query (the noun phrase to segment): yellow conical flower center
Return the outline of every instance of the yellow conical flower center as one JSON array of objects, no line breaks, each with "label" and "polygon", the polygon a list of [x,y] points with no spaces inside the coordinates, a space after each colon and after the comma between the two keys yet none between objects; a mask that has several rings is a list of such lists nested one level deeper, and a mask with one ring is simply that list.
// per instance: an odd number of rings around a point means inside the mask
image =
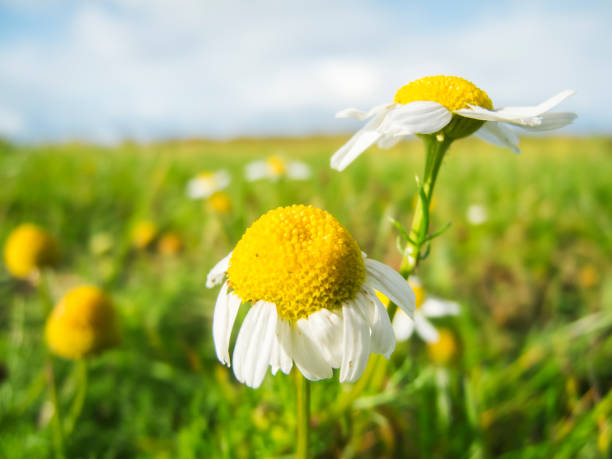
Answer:
[{"label": "yellow conical flower center", "polygon": [[19,226],[12,232],[6,242],[4,249],[4,260],[8,270],[13,276],[20,278],[26,278],[35,271],[42,267],[52,265],[57,261],[59,254],[58,246],[56,240],[43,229],[33,224],[27,223]]},{"label": "yellow conical flower center", "polygon": [[449,363],[457,351],[457,344],[453,334],[449,329],[439,329],[439,338],[437,342],[429,343],[427,345],[428,354],[434,362],[440,365],[445,365]]},{"label": "yellow conical flower center", "polygon": [[418,310],[423,304],[425,299],[425,290],[422,285],[418,282],[417,281],[409,280],[409,284],[412,288],[413,291],[415,295],[415,306]]},{"label": "yellow conical flower center", "polygon": [[267,164],[270,170],[273,175],[278,176],[285,174],[286,170],[286,163],[283,158],[276,156],[271,156],[267,158]]},{"label": "yellow conical flower center", "polygon": [[211,209],[216,212],[222,214],[226,214],[231,210],[232,206],[231,200],[229,196],[225,193],[220,191],[214,193],[208,198],[207,202]]},{"label": "yellow conical flower center", "polygon": [[494,107],[487,94],[468,80],[454,76],[429,76],[412,82],[404,86],[398,90],[393,101],[402,104],[418,101],[431,101],[439,103],[451,111],[467,108],[469,105],[479,106],[490,110]]},{"label": "yellow conical flower center", "polygon": [[257,220],[245,233],[234,249],[229,265],[228,276],[230,286],[241,299],[252,303],[262,300],[275,304],[280,317],[293,322],[323,308],[334,309],[341,307],[342,303],[355,297],[365,278],[365,267],[359,246],[345,228],[329,213],[311,206],[294,205],[271,210]]}]

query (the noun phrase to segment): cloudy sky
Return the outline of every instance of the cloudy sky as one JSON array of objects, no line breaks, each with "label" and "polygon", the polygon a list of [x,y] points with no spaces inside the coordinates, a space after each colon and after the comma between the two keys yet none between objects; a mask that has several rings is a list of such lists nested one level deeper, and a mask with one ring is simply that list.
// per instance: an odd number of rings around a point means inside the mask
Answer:
[{"label": "cloudy sky", "polygon": [[612,50],[612,3],[608,1],[446,1],[434,2],[331,0],[290,1],[122,0],[101,2],[87,1],[0,0],[0,135],[19,141],[42,141],[78,138],[108,143],[127,137],[142,140],[189,136],[214,137],[279,134],[285,135],[352,131],[357,125],[354,121],[334,119],[334,112],[350,106],[365,108],[391,100],[396,89],[414,79],[431,74],[455,74],[469,79],[487,92],[496,106],[536,104],[568,87],[578,91],[559,110],[577,112],[580,118],[565,132],[583,134],[612,132]]}]

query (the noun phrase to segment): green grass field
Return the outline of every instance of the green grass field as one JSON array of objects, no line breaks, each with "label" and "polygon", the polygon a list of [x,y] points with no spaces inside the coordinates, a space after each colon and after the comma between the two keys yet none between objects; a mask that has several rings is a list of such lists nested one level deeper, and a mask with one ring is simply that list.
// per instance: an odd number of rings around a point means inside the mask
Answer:
[{"label": "green grass field", "polygon": [[[267,209],[294,203],[312,204],[330,212],[351,232],[367,255],[398,268],[400,260],[391,217],[409,226],[416,190],[414,176],[422,173],[423,155],[419,141],[403,143],[389,151],[371,149],[342,173],[329,169],[329,157],[345,137],[171,142],[143,146],[129,142],[113,149],[76,144],[29,147],[0,146],[0,244],[19,223],[33,221],[47,228],[61,242],[62,262],[45,276],[54,302],[77,284],[101,285],[112,297],[121,317],[122,345],[88,361],[88,390],[74,431],[65,438],[66,457],[181,457],[291,457],[295,447],[295,396],[292,376],[269,374],[258,391],[243,386],[216,360],[211,333],[212,312],[218,289],[205,288],[205,275],[237,242],[245,228]],[[505,457],[509,458],[610,457],[612,432],[612,140],[605,138],[524,138],[520,157],[472,138],[454,143],[438,177],[431,229],[453,222],[451,228],[436,240],[418,272],[429,294],[461,303],[461,315],[433,321],[453,331],[460,348],[447,366],[434,365],[418,336],[399,344],[388,363],[374,357],[370,363],[378,366],[371,380],[357,383],[360,392],[353,401],[354,386],[339,385],[336,378],[312,384],[312,451],[318,457]],[[44,307],[35,287],[13,279],[2,266],[0,270],[0,458],[41,458],[54,456],[45,367]],[[186,199],[185,183],[200,171],[227,168],[234,178],[227,191],[233,205],[230,214],[217,214],[203,202]],[[244,181],[245,163],[277,152],[309,164],[314,174],[307,181]],[[173,256],[130,248],[130,230],[137,221],[153,220],[161,232],[179,233],[185,249]],[[53,358],[61,414],[69,414],[76,395],[78,374],[72,361]],[[470,225],[465,213],[471,204],[484,205],[489,219],[481,225]],[[111,241],[107,250],[96,249],[94,241],[101,236]]]}]

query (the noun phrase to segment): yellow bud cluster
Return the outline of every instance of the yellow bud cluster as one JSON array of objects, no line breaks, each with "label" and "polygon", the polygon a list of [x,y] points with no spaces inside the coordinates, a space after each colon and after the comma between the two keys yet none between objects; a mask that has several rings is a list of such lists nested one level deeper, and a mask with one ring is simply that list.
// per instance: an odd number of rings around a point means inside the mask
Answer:
[{"label": "yellow bud cluster", "polygon": [[275,304],[280,317],[293,322],[323,308],[334,309],[341,307],[342,303],[354,298],[365,280],[365,267],[359,245],[348,232],[331,214],[311,206],[293,205],[272,210],[260,217],[245,233],[234,249],[229,266],[228,275],[230,286],[241,299],[252,303],[262,300]]},{"label": "yellow bud cluster", "polygon": [[74,359],[90,356],[118,344],[119,340],[118,326],[113,305],[107,295],[97,287],[91,286],[80,286],[70,291],[55,307],[47,320],[45,331],[45,336],[48,347],[56,354],[62,357]]}]

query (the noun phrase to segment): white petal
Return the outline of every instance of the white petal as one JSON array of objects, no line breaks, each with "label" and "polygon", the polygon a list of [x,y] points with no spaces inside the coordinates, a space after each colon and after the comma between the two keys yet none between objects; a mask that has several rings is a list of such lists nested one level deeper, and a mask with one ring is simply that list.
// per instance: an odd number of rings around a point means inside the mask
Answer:
[{"label": "white petal", "polygon": [[507,147],[516,153],[520,153],[520,150],[518,146],[519,140],[515,132],[510,128],[501,123],[489,121],[484,123],[482,127],[476,132],[476,136],[492,144],[503,147]]},{"label": "white petal", "polygon": [[333,375],[332,367],[324,358],[320,352],[319,346],[308,337],[296,326],[291,326],[290,341],[291,350],[285,348],[294,361],[296,366],[303,376],[310,380],[314,381],[329,378]]},{"label": "white petal", "polygon": [[299,180],[304,180],[310,178],[311,172],[309,166],[303,163],[299,162],[290,162],[287,168],[287,175],[290,179]]},{"label": "white petal", "polygon": [[367,364],[370,353],[370,330],[366,319],[360,311],[354,304],[347,303],[342,306],[343,321],[344,325],[343,330],[343,355],[339,378],[340,382],[355,382],[362,374]]},{"label": "white petal", "polygon": [[393,330],[395,334],[397,341],[404,341],[408,339],[412,336],[414,329],[414,320],[407,315],[401,310],[397,310],[393,320]]},{"label": "white petal", "polygon": [[217,357],[221,363],[230,366],[229,346],[234,322],[238,311],[242,301],[238,296],[233,293],[229,293],[227,281],[222,287],[217,298],[213,314],[213,340]]},{"label": "white petal", "polygon": [[228,171],[223,169],[218,171],[214,174],[215,180],[215,190],[213,191],[217,191],[225,188],[229,185],[231,181],[231,177]]},{"label": "white petal", "polygon": [[438,102],[423,101],[409,103],[404,105],[398,105],[389,111],[380,128],[384,134],[391,134],[394,136],[405,136],[415,134],[427,134],[437,132],[449,123],[452,118],[452,113]]},{"label": "white petal", "polygon": [[543,123],[543,118],[541,115],[548,111],[573,94],[575,91],[566,90],[538,105],[527,107],[508,107],[492,111],[481,107],[471,105],[467,108],[456,110],[455,113],[465,117],[489,121],[500,121],[525,126],[535,127]]},{"label": "white petal", "polygon": [[379,114],[353,135],[350,140],[337,150],[331,158],[330,163],[332,168],[341,171],[347,167],[352,162],[362,153],[381,137],[381,133],[378,129],[385,114]]},{"label": "white petal", "polygon": [[380,291],[403,310],[409,316],[413,314],[415,310],[415,295],[412,289],[406,280],[397,272],[388,266],[375,260],[369,259],[364,260],[366,271],[366,284],[375,290]]},{"label": "white petal", "polygon": [[245,169],[245,176],[248,181],[254,181],[259,179],[266,178],[270,176],[269,172],[269,168],[266,162],[262,161],[255,161],[248,164]]},{"label": "white petal", "polygon": [[397,144],[404,137],[400,136],[395,136],[388,134],[382,136],[377,143],[378,146],[383,149],[387,149],[391,148]]},{"label": "white petal", "polygon": [[272,375],[275,375],[279,369],[285,374],[289,374],[293,363],[290,356],[291,350],[290,323],[279,317],[278,319],[274,343],[270,361]]},{"label": "white petal", "polygon": [[371,352],[384,355],[388,359],[395,348],[395,336],[388,313],[385,307],[379,300],[374,291],[367,289],[363,296],[366,304],[364,305],[367,312],[371,330]]},{"label": "white petal", "polygon": [[459,304],[455,302],[442,300],[437,298],[427,298],[422,305],[420,309],[422,313],[425,317],[439,317],[451,315],[458,315],[460,311]]},{"label": "white petal", "polygon": [[415,328],[417,333],[424,341],[429,342],[437,342],[439,339],[439,335],[437,331],[433,325],[421,314],[415,314]]},{"label": "white petal", "polygon": [[349,108],[336,113],[335,117],[340,118],[354,118],[360,120],[364,120],[382,112],[389,108],[389,106],[394,104],[385,103],[374,107],[367,112],[362,111],[354,108]]},{"label": "white petal", "polygon": [[253,388],[259,387],[264,379],[267,368],[270,363],[271,352],[275,337],[277,320],[276,306],[272,303],[257,301],[250,309],[240,329],[233,354],[234,366],[234,374],[239,381]]},{"label": "white petal", "polygon": [[343,321],[340,315],[324,308],[309,315],[307,318],[298,320],[296,326],[305,336],[311,342],[318,347],[320,354],[332,368],[339,368],[341,364],[342,358]]},{"label": "white petal", "polygon": [[520,126],[524,129],[531,131],[541,131],[552,130],[556,129],[561,128],[573,122],[577,117],[576,113],[566,112],[551,112],[540,115],[541,121],[540,125],[534,126]]},{"label": "white petal", "polygon": [[215,265],[207,275],[206,283],[206,287],[211,288],[219,284],[224,280],[226,273],[229,268],[229,263],[231,258],[232,252],[231,252]]}]

